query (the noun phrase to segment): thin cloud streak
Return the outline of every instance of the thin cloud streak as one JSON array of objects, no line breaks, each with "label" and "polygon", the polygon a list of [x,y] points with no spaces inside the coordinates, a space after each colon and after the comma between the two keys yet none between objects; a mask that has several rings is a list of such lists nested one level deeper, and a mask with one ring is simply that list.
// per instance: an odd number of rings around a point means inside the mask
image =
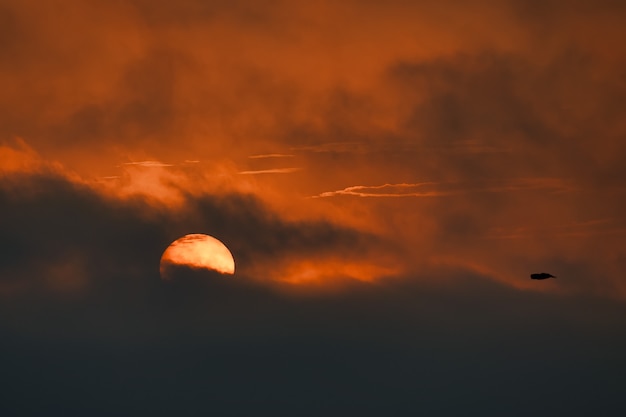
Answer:
[{"label": "thin cloud streak", "polygon": [[[478,186],[465,185],[462,183],[441,183],[429,181],[428,182],[412,183],[387,184],[372,186],[359,185],[347,187],[340,190],[324,192],[310,198],[325,198],[343,195],[362,197],[386,198],[409,197],[438,197],[478,193],[491,193],[520,191],[542,189],[555,192],[566,192],[574,190],[560,179],[542,178],[530,179],[525,179],[515,180],[508,184],[498,185],[492,186],[488,185]],[[440,189],[420,191],[415,189],[423,188],[428,186],[446,187],[450,188],[444,190]],[[394,192],[372,192],[375,190],[379,190],[396,191]]]},{"label": "thin cloud streak", "polygon": [[238,173],[241,175],[250,175],[271,174],[286,174],[296,172],[302,169],[297,167],[292,167],[290,168],[282,168],[262,170],[246,171],[242,171]]},{"label": "thin cloud streak", "polygon": [[362,190],[378,190],[390,188],[414,188],[426,185],[432,185],[437,183],[431,182],[427,182],[423,183],[416,183],[412,184],[408,183],[394,184],[386,184],[375,186],[364,186],[360,185],[348,187],[341,190],[325,192],[310,198],[321,198],[332,197],[340,195],[348,195],[362,197],[422,197],[439,196],[445,194],[438,192],[409,192],[387,193],[376,193],[366,192]]},{"label": "thin cloud streak", "polygon": [[157,167],[170,167],[174,166],[173,164],[169,164],[158,161],[150,160],[146,160],[148,161],[143,161],[131,162],[123,163],[123,165],[146,167],[148,168]]},{"label": "thin cloud streak", "polygon": [[250,159],[261,159],[280,158],[290,158],[296,156],[292,154],[289,154],[271,153],[273,154],[266,154],[252,155],[247,157]]}]

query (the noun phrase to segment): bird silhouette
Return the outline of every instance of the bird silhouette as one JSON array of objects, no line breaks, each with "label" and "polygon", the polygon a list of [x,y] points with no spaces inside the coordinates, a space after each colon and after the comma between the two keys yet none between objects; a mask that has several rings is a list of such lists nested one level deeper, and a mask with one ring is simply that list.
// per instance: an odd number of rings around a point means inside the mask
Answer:
[{"label": "bird silhouette", "polygon": [[555,278],[557,277],[548,273],[543,272],[541,273],[534,273],[530,275],[530,278],[536,280],[542,280],[550,278]]}]

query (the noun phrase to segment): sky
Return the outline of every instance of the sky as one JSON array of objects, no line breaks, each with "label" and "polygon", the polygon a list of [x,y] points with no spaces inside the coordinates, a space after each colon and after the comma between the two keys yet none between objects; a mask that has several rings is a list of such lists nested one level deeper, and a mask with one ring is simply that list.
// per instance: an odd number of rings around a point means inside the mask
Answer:
[{"label": "sky", "polygon": [[[623,389],[626,384],[626,278],[626,3],[612,0],[329,1],[167,0],[0,0],[0,367],[0,415],[103,415],[335,416],[426,415],[434,416],[619,415],[626,411]],[[160,278],[160,256],[174,240],[193,233],[209,234],[224,243],[235,258],[236,274],[226,277],[204,269],[179,267],[167,281]],[[552,273],[558,278],[535,282],[530,273]]]}]

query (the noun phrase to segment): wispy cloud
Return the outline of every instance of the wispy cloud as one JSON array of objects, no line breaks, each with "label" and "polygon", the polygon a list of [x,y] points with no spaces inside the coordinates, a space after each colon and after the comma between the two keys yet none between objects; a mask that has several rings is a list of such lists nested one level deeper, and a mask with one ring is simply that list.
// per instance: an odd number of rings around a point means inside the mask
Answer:
[{"label": "wispy cloud", "polygon": [[169,167],[174,166],[173,164],[169,164],[158,161],[150,160],[146,160],[148,161],[143,161],[131,162],[123,163],[122,165],[132,166],[151,167]]},{"label": "wispy cloud", "polygon": [[340,190],[325,192],[313,197],[314,198],[319,198],[332,197],[341,195],[345,195],[363,197],[425,197],[442,195],[441,192],[431,191],[417,191],[420,187],[430,185],[437,184],[430,182],[425,182],[423,183],[416,183],[386,184],[375,186],[366,186],[360,185],[348,187]]},{"label": "wispy cloud", "polygon": [[243,171],[239,172],[239,174],[243,175],[247,175],[270,174],[283,174],[292,173],[301,170],[301,168],[295,167],[291,167],[289,168],[279,168],[275,169],[257,170]]},{"label": "wispy cloud", "polygon": [[439,197],[474,193],[507,192],[542,189],[553,192],[564,192],[573,190],[563,180],[552,178],[525,178],[506,181],[493,181],[480,184],[457,182],[438,182],[428,181],[416,183],[410,183],[386,184],[369,186],[365,185],[355,185],[339,190],[324,192],[311,198],[324,198],[344,195],[349,196],[383,198],[414,197]]},{"label": "wispy cloud", "polygon": [[290,154],[271,153],[273,154],[264,154],[254,155],[248,156],[248,158],[253,159],[259,159],[280,158],[290,158],[296,156],[292,154]]}]

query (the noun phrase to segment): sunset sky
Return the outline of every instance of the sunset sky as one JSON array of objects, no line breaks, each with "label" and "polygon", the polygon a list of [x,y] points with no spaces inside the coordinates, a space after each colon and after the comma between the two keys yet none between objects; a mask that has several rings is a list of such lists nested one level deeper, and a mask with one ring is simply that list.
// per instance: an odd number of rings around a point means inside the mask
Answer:
[{"label": "sunset sky", "polygon": [[[0,415],[11,415],[424,416],[558,416],[621,415],[626,409],[626,73],[626,2],[615,0],[326,1],[178,0],[0,0]],[[193,233],[209,234],[224,243],[235,259],[236,273],[230,277],[192,268],[180,268],[171,280],[160,279],[160,257],[173,241]],[[533,281],[530,273],[553,273],[558,279]]]}]

